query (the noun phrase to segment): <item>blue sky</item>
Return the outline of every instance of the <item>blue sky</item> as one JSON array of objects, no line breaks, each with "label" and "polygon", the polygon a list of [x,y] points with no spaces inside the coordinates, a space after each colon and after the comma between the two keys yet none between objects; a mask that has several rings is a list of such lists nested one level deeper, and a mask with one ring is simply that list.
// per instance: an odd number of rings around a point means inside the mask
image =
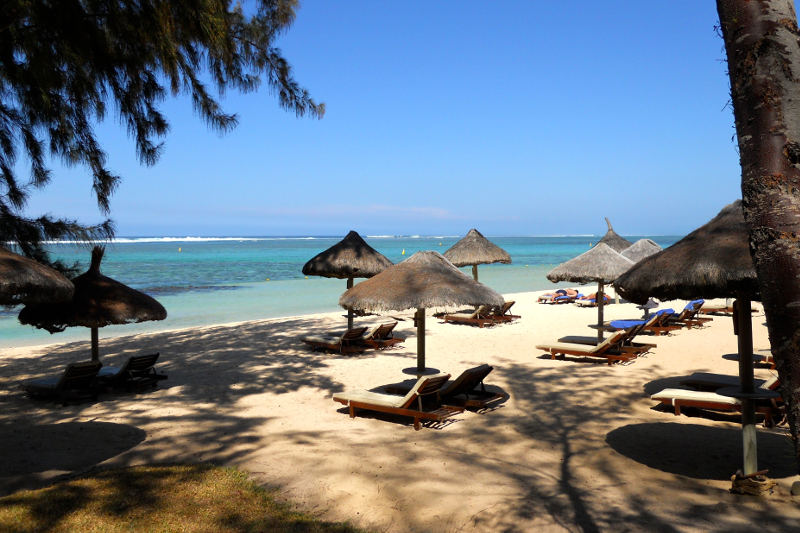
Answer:
[{"label": "blue sky", "polygon": [[[138,165],[131,140],[112,117],[97,130],[108,152],[110,168],[124,178],[111,203],[119,236],[148,235],[342,235],[352,228],[365,235],[388,234],[461,235],[474,226],[487,235],[603,234],[607,215],[619,234],[687,234],[740,195],[740,174],[722,40],[714,30],[717,20],[714,1],[687,0],[663,2],[609,1],[398,2],[303,0],[293,27],[278,41],[299,82],[328,107],[323,120],[300,119],[282,110],[267,89],[249,95],[227,94],[223,101],[226,111],[239,114],[239,127],[223,136],[211,131],[195,115],[187,98],[168,100],[162,106],[172,124],[161,159],[153,168]],[[89,172],[55,165],[53,184],[33,195],[28,214],[50,213],[92,223],[103,219],[93,200]]]}]

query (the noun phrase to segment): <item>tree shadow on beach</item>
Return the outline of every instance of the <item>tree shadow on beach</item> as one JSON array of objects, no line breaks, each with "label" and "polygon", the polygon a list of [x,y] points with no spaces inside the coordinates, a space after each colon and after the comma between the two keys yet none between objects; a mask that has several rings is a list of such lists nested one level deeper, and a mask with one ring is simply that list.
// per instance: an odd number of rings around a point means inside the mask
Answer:
[{"label": "tree shadow on beach", "polygon": [[[631,424],[631,405],[644,399],[637,389],[633,375],[616,375],[619,387],[609,392],[606,380],[598,380],[596,374],[605,370],[602,366],[567,364],[562,368],[532,368],[525,365],[512,364],[502,367],[513,401],[524,416],[519,417],[503,411],[485,416],[481,425],[471,428],[473,440],[495,442],[502,426],[509,425],[532,442],[531,459],[541,448],[558,452],[558,463],[537,466],[537,460],[500,466],[486,453],[476,453],[468,459],[489,471],[503,468],[503,473],[525,491],[520,499],[511,503],[503,512],[476,518],[477,523],[488,529],[513,531],[520,520],[532,520],[544,511],[556,522],[570,529],[569,524],[577,524],[580,531],[595,531],[639,528],[656,531],[670,531],[706,525],[709,530],[736,530],[737,520],[785,530],[797,519],[785,516],[771,508],[770,502],[746,500],[705,484],[705,480],[728,479],[741,462],[736,460],[734,441],[740,443],[740,432],[729,428],[698,428],[694,425],[675,423]],[[759,435],[770,461],[765,462],[774,477],[790,476],[796,473],[790,441],[782,433]],[[649,499],[660,491],[663,482],[677,485],[669,494],[679,493],[683,503],[674,509],[689,509],[684,512],[659,513],[651,509]],[[723,450],[705,450],[692,444],[695,439],[708,436],[729,442]],[[681,469],[676,466],[688,448],[696,450],[696,462],[705,468],[692,470],[691,463]],[[589,467],[600,476],[593,484],[577,474],[578,466]],[[653,476],[651,472],[635,473],[642,468],[686,476],[675,479]],[[609,496],[602,487],[608,487],[619,493],[619,505],[609,505]],[[706,496],[715,503],[699,504],[696,496]],[[719,517],[720,509],[730,512],[731,520]],[[501,448],[514,443],[501,441],[492,443]],[[614,452],[629,458],[636,463],[619,458]],[[606,437],[603,428],[615,428]],[[671,447],[668,453],[662,455],[662,447]],[[644,460],[652,456],[664,462]]]},{"label": "tree shadow on beach", "polygon": [[[19,385],[25,379],[61,373],[68,362],[89,359],[88,342],[76,342],[35,351],[28,355],[0,361],[0,424],[5,428],[27,429],[34,433],[50,425],[63,426],[62,422],[99,418],[125,421],[125,426],[139,431],[147,427],[147,440],[119,458],[120,466],[130,463],[189,461],[212,461],[230,464],[250,455],[258,448],[260,439],[258,428],[270,419],[243,413],[239,401],[246,397],[260,394],[277,395],[306,388],[316,389],[325,396],[345,387],[326,375],[324,370],[331,358],[409,357],[401,350],[373,352],[351,356],[313,352],[300,341],[300,337],[329,332],[330,323],[301,317],[282,321],[245,323],[234,327],[216,327],[101,340],[101,362],[118,367],[132,354],[157,351],[161,354],[156,368],[169,376],[155,390],[138,393],[111,392],[101,393],[99,401],[61,406],[57,403],[33,401],[25,396]],[[74,465],[73,472],[83,471],[124,451],[108,445],[93,458]],[[6,493],[15,486],[15,476],[0,474],[0,493]],[[182,426],[182,437],[178,440],[159,429]],[[75,429],[74,437],[80,440],[82,431]],[[159,408],[158,418],[152,414],[152,408]],[[99,437],[92,442],[102,447]],[[31,468],[44,468],[43,464]]]}]

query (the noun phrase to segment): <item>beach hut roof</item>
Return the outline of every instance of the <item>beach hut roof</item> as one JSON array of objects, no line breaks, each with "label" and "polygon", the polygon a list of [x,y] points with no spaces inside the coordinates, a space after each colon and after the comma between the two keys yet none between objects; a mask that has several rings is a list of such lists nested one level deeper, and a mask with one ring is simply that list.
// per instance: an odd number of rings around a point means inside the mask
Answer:
[{"label": "beach hut roof", "polygon": [[617,252],[621,252],[633,244],[616,233],[613,229],[609,219],[605,217],[608,229],[605,235],[600,240],[597,244],[603,243],[609,246]]},{"label": "beach hut roof", "polygon": [[452,263],[458,267],[481,264],[502,263],[507,264],[511,263],[511,257],[507,252],[484,237],[478,230],[473,228],[465,236],[442,254]]},{"label": "beach hut roof", "polygon": [[617,280],[614,285],[622,296],[637,303],[646,301],[651,296],[665,300],[676,299],[708,298],[745,296],[752,300],[760,299],[756,275],[749,249],[749,234],[743,216],[741,199],[721,209],[719,214],[706,224],[695,230],[671,246],[641,261]]},{"label": "beach hut roof", "polygon": [[22,309],[19,316],[20,322],[53,332],[62,331],[69,326],[82,326],[96,328],[112,324],[121,324],[165,319],[167,315],[165,308],[152,297],[101,274],[100,267],[104,251],[103,247],[95,247],[92,251],[91,265],[88,271],[74,279],[75,290],[71,300],[60,304],[41,304],[29,305]]},{"label": "beach hut roof", "polygon": [[361,282],[345,292],[340,298],[339,303],[343,308],[364,309],[378,311],[401,310],[412,308],[426,308],[484,304],[500,306],[504,303],[503,297],[498,293],[468,276],[462,272],[440,254],[433,251],[422,251],[416,253],[404,261],[390,267],[368,280]]},{"label": "beach hut roof", "polygon": [[630,246],[621,252],[621,255],[635,262],[639,261],[662,250],[662,248],[655,242],[649,239],[640,239]]},{"label": "beach hut roof", "polygon": [[546,276],[551,282],[566,281],[579,283],[600,282],[609,283],[629,269],[634,263],[629,259],[623,256],[604,243],[598,243],[588,251],[552,269]]},{"label": "beach hut roof", "polygon": [[56,270],[30,259],[0,247],[0,305],[15,305],[21,303],[54,302],[70,300],[73,293],[73,284],[64,276]]},{"label": "beach hut roof", "polygon": [[370,278],[392,265],[391,261],[368,245],[356,231],[350,231],[344,239],[310,259],[302,268],[303,274],[344,279],[351,278]]}]

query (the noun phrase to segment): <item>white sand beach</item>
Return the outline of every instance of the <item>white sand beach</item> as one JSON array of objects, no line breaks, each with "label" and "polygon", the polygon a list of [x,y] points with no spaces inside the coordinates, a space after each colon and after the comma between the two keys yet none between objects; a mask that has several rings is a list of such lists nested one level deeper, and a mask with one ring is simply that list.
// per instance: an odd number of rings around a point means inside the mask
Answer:
[{"label": "white sand beach", "polygon": [[[364,412],[353,420],[331,397],[338,390],[375,387],[411,378],[401,371],[416,364],[416,340],[410,312],[390,314],[402,318],[395,332],[408,340],[394,349],[344,356],[310,351],[299,339],[305,335],[344,330],[345,320],[340,312],[106,339],[100,334],[101,361],[118,365],[130,354],[160,351],[159,369],[170,376],[151,392],[101,394],[99,402],[62,405],[28,399],[18,386],[23,380],[59,372],[68,362],[89,359],[88,329],[85,342],[6,350],[0,362],[0,466],[0,494],[42,486],[54,480],[94,469],[148,463],[205,462],[241,467],[262,485],[280,488],[287,499],[327,520],[348,520],[361,527],[386,532],[427,531],[795,531],[800,520],[799,499],[788,494],[791,483],[799,479],[787,428],[759,429],[759,463],[779,485],[776,494],[763,498],[729,494],[730,477],[741,464],[741,434],[738,416],[676,416],[648,396],[696,371],[737,375],[737,342],[730,317],[717,317],[705,327],[647,339],[658,347],[627,365],[549,359],[534,347],[566,335],[593,335],[598,310],[570,305],[537,305],[537,293],[506,294],[520,320],[485,329],[443,323],[429,315],[427,322],[427,364],[455,376],[465,369],[485,362],[495,366],[485,384],[509,396],[498,408],[480,413],[465,411],[447,423],[415,431],[409,419]],[[606,319],[639,317],[641,313],[632,303],[606,306]],[[753,317],[755,349],[769,348],[763,312]],[[387,315],[355,319],[365,326],[387,321]],[[756,377],[769,377],[769,369],[756,368]],[[667,302],[665,306],[681,309],[685,302]]]}]

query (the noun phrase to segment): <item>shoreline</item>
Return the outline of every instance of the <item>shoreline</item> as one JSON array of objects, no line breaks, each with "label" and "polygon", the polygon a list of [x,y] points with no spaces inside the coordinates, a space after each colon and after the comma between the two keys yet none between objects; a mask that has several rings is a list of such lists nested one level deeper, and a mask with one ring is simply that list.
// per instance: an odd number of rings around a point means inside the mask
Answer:
[{"label": "shoreline", "polygon": [[[311,318],[316,317],[327,318],[345,312],[341,307],[338,311],[320,311],[291,315],[225,322],[165,329],[158,329],[155,322],[153,328],[133,333],[115,332],[109,335],[103,335],[103,328],[99,328],[99,337],[102,353],[102,344],[104,340],[108,341],[160,334],[181,333],[189,332],[194,330],[201,331],[209,329],[227,327],[235,327],[243,325]],[[16,353],[20,350],[40,349],[84,342],[89,343],[88,334],[88,328],[83,328],[88,338],[74,338],[67,340],[26,344],[14,346],[1,346],[7,353]],[[518,292],[503,294],[503,298],[513,297],[522,298],[531,296],[535,299],[539,294],[549,292],[550,288],[545,290]],[[401,314],[411,312],[407,310],[391,313]],[[564,283],[554,284],[554,290]],[[144,323],[133,324],[142,328]],[[390,313],[383,313],[384,317]],[[441,308],[450,310],[454,308]],[[125,324],[119,327],[125,328]]]}]

